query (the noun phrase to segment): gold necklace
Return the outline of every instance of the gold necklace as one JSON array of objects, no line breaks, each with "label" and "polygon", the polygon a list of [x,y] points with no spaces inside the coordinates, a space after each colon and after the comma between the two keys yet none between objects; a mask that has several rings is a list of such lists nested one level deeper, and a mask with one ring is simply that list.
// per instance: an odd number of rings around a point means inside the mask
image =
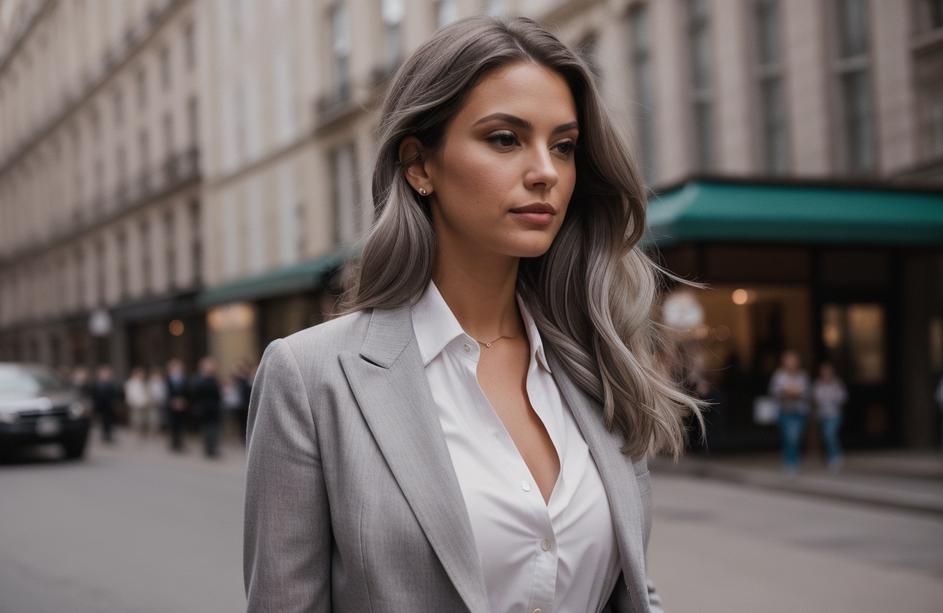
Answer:
[{"label": "gold necklace", "polygon": [[475,339],[479,344],[483,344],[487,348],[491,348],[492,344],[498,340],[502,338],[509,338],[507,339],[517,338],[517,336],[499,336],[499,337],[489,342],[486,342]]}]

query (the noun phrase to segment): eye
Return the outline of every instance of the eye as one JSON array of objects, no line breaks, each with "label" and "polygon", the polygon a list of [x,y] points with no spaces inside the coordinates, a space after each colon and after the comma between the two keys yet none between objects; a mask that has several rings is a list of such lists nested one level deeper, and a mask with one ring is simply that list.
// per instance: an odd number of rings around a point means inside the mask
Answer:
[{"label": "eye", "polygon": [[556,147],[567,157],[571,156],[577,148],[577,142],[570,140],[559,143]]},{"label": "eye", "polygon": [[517,137],[511,132],[503,131],[494,133],[487,138],[488,142],[492,142],[504,147],[510,147],[517,143]]}]

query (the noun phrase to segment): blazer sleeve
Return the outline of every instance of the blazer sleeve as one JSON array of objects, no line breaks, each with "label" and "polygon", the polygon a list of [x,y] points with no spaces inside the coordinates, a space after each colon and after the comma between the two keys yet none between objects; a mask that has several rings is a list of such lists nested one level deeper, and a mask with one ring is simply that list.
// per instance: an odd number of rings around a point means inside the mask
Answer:
[{"label": "blazer sleeve", "polygon": [[261,360],[251,393],[248,418],[243,565],[248,613],[331,612],[331,533],[328,504],[312,410],[298,363],[287,341],[279,338],[267,347]]}]

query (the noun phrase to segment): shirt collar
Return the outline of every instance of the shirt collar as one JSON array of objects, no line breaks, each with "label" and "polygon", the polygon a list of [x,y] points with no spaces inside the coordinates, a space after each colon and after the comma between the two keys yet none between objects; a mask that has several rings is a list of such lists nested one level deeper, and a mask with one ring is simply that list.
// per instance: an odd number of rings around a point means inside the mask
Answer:
[{"label": "shirt collar", "polygon": [[[412,323],[424,366],[426,366],[434,359],[456,338],[465,336],[474,341],[472,337],[465,332],[440,293],[431,278],[421,298],[411,308]],[[521,312],[529,342],[531,362],[536,357],[541,366],[550,373],[541,338],[537,326],[519,293],[515,294]]]}]

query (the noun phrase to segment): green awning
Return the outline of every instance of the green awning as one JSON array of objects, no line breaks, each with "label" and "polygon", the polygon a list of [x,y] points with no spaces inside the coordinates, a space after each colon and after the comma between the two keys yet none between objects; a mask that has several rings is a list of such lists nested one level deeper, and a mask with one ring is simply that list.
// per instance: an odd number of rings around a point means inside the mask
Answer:
[{"label": "green awning", "polygon": [[356,248],[348,248],[339,249],[310,260],[257,275],[233,281],[201,292],[197,298],[198,304],[204,308],[229,302],[250,301],[298,292],[315,290],[321,284],[324,274],[340,266],[356,254]]},{"label": "green awning", "polygon": [[943,245],[943,191],[848,187],[823,184],[753,184],[736,181],[695,180],[651,199],[648,211],[646,243],[667,246],[687,241],[770,241],[816,243],[842,243],[916,245]]}]

